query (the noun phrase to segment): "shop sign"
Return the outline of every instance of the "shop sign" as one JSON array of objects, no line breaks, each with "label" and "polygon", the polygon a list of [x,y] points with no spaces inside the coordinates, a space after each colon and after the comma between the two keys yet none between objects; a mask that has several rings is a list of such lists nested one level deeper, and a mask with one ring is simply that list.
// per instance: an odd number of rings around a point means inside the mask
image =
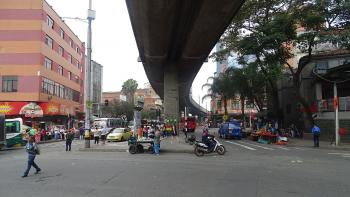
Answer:
[{"label": "shop sign", "polygon": [[34,118],[37,117],[43,117],[43,111],[41,107],[37,104],[33,102],[32,102],[25,105],[21,108],[19,115],[20,114],[21,114],[25,116],[26,117]]},{"label": "shop sign", "polygon": [[24,105],[28,104],[28,102],[0,102],[0,114],[9,115],[18,115],[21,109]]}]

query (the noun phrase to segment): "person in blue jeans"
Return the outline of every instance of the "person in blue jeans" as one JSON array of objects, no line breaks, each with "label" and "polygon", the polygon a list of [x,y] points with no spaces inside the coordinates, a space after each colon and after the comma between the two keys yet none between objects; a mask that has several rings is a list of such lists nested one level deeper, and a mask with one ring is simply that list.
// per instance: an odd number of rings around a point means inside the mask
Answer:
[{"label": "person in blue jeans", "polygon": [[158,129],[155,133],[155,135],[153,141],[154,150],[154,154],[158,156],[159,155],[160,147],[160,137],[161,135],[159,130]]},{"label": "person in blue jeans", "polygon": [[31,168],[32,165],[36,170],[35,174],[38,174],[41,170],[35,162],[35,160],[34,162],[38,149],[38,148],[35,142],[33,137],[30,137],[25,147],[28,154],[27,168],[23,175],[22,176],[23,178],[28,176],[28,174]]},{"label": "person in blue jeans", "polygon": [[315,123],[312,129],[314,143],[314,147],[319,147],[319,143],[320,129]]}]

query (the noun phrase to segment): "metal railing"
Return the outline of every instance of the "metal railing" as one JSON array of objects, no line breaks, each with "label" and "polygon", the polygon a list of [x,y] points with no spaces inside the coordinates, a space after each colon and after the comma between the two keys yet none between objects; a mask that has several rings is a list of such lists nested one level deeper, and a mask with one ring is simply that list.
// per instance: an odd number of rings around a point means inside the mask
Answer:
[{"label": "metal railing", "polygon": [[[318,112],[334,112],[334,99],[324,99],[317,101],[318,105]],[[345,112],[346,111],[350,111],[350,96],[346,97],[340,97],[338,98],[339,106],[339,111]]]}]

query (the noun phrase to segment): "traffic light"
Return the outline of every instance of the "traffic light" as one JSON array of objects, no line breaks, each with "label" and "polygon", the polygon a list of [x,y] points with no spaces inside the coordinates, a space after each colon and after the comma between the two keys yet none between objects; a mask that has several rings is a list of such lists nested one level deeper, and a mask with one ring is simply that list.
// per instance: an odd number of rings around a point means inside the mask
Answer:
[{"label": "traffic light", "polygon": [[104,102],[105,106],[108,106],[109,105],[109,101],[106,99]]}]

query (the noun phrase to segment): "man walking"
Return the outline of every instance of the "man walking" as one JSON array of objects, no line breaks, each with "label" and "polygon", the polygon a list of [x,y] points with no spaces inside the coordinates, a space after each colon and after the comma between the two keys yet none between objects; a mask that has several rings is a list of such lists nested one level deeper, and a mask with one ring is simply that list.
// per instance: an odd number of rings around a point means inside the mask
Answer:
[{"label": "man walking", "polygon": [[71,151],[71,145],[74,138],[74,133],[71,129],[70,132],[69,130],[66,136],[66,151]]},{"label": "man walking", "polygon": [[79,128],[79,132],[80,136],[79,134],[79,139],[82,140],[84,139],[84,127],[82,126]]},{"label": "man walking", "polygon": [[314,147],[319,147],[319,143],[320,129],[315,123],[312,129],[313,136],[314,142]]},{"label": "man walking", "polygon": [[22,178],[27,177],[29,172],[31,168],[32,165],[36,170],[35,174],[38,174],[41,170],[38,166],[34,161],[36,156],[39,152],[39,150],[34,140],[34,137],[32,136],[30,137],[29,137],[28,141],[25,147],[28,154],[27,168],[23,175],[22,174]]}]

